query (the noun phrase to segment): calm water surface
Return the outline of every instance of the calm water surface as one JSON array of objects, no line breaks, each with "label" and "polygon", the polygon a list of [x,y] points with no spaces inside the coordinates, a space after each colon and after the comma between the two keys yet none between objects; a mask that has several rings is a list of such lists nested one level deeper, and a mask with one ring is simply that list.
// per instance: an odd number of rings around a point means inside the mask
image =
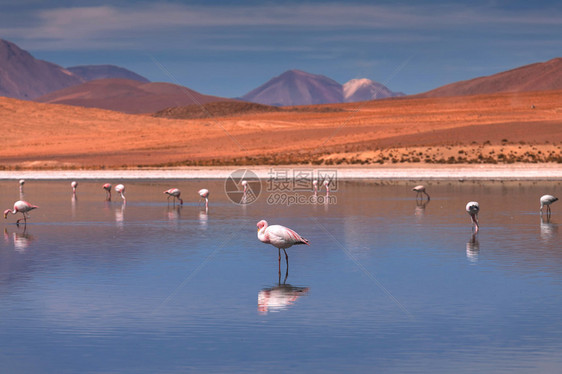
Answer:
[{"label": "calm water surface", "polygon": [[[266,372],[270,373],[347,372],[482,372],[493,373],[562,372],[562,247],[559,227],[562,223],[562,203],[554,204],[550,220],[540,218],[538,198],[546,193],[562,196],[562,185],[557,182],[434,182],[426,184],[432,199],[425,205],[416,202],[411,183],[339,182],[335,205],[268,205],[264,194],[255,204],[243,207],[231,203],[224,192],[224,181],[188,181],[158,182],[126,181],[127,205],[117,197],[106,203],[100,181],[79,182],[77,200],[71,199],[69,181],[26,181],[25,199],[39,206],[25,227],[16,227],[14,215],[2,222],[3,237],[0,243],[0,373],[85,373]],[[310,240],[312,245],[289,248],[289,270],[283,261],[280,277],[276,249],[257,240],[255,223],[261,219],[291,227]],[[9,208],[19,197],[17,181],[0,181],[1,209]],[[480,201],[481,232],[474,237],[464,207],[469,200]],[[162,191],[174,186],[183,190],[184,207],[169,205]],[[204,187],[212,190],[208,214],[198,204],[197,190]]]}]

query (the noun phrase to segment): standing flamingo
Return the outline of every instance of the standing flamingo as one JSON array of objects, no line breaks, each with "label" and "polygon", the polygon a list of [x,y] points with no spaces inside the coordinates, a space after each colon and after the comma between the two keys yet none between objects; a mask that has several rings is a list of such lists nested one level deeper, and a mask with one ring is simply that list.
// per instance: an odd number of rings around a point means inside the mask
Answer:
[{"label": "standing flamingo", "polygon": [[247,195],[248,183],[246,180],[242,180],[241,184],[243,188],[243,195],[241,201],[242,204],[246,204],[247,202]]},{"label": "standing flamingo", "polygon": [[120,194],[124,202],[126,203],[126,199],[124,194],[125,190],[125,186],[123,184],[119,184],[115,186],[115,191]]},{"label": "standing flamingo", "polygon": [[329,187],[330,181],[326,180],[325,179],[324,183],[323,183],[326,189],[326,197],[329,197],[329,191],[330,193]]},{"label": "standing flamingo", "polygon": [[546,206],[547,210],[546,208],[547,215],[551,214],[551,210],[550,205],[558,200],[558,198],[551,195],[543,195],[540,199],[540,212],[542,216],[543,210],[543,206]]},{"label": "standing flamingo", "polygon": [[76,181],[72,181],[71,184],[72,190],[74,195],[76,194],[76,190],[78,183]]},{"label": "standing flamingo", "polygon": [[[25,225],[26,224],[27,214],[30,211],[38,208],[38,206],[33,205],[25,201],[21,200],[14,202],[14,205],[13,210],[8,209],[4,211],[4,216],[6,220],[7,218],[8,213],[15,214],[19,213],[17,212],[22,213]],[[16,222],[17,226],[21,220],[22,219],[18,219]]]},{"label": "standing flamingo", "polygon": [[281,257],[280,250],[283,248],[288,266],[288,255],[285,249],[295,245],[304,244],[309,245],[309,241],[294,231],[286,227],[279,225],[268,226],[268,223],[264,220],[260,220],[257,224],[258,231],[257,235],[259,240],[264,243],[270,244],[278,248],[279,262],[280,265]]},{"label": "standing flamingo", "polygon": [[466,206],[466,210],[467,212],[470,216],[475,229],[473,233],[477,233],[479,229],[478,218],[479,209],[479,205],[478,202],[468,202]]},{"label": "standing flamingo", "polygon": [[106,199],[107,201],[111,201],[111,191],[112,185],[109,183],[105,183],[103,186],[103,188],[106,192]]},{"label": "standing flamingo", "polygon": [[20,179],[19,182],[19,186],[20,200],[23,200],[24,196],[24,187],[25,181],[24,179]]},{"label": "standing flamingo", "polygon": [[179,189],[175,188],[171,188],[163,192],[163,193],[168,195],[167,199],[169,200],[170,197],[174,197],[174,202],[175,204],[175,199],[178,199],[180,203],[180,205],[183,205],[183,201],[180,196],[181,195],[181,191]]},{"label": "standing flamingo", "polygon": [[202,189],[198,191],[198,193],[200,196],[200,197],[205,199],[205,203],[206,211],[208,208],[208,198],[210,193],[209,190],[205,189]]},{"label": "standing flamingo", "polygon": [[419,186],[416,186],[411,190],[416,192],[416,199],[419,197],[421,197],[423,201],[423,195],[421,194],[425,194],[427,197],[428,202],[430,199],[430,197],[426,191],[425,186],[421,185],[417,185]]}]

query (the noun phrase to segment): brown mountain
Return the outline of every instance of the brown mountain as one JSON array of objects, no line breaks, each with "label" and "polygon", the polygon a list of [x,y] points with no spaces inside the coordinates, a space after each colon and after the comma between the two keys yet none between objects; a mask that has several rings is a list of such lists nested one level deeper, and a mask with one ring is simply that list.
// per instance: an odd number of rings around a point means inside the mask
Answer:
[{"label": "brown mountain", "polygon": [[303,105],[325,104],[330,103],[339,103],[344,102],[342,86],[338,82],[321,75],[316,75],[297,70],[290,70],[274,78],[243,96],[242,99],[248,101],[268,105],[284,106]]},{"label": "brown mountain", "polygon": [[135,80],[145,83],[151,82],[148,79],[134,72],[119,66],[111,65],[82,65],[78,66],[68,67],[67,70],[80,77],[85,81],[89,81],[99,79],[121,78]]},{"label": "brown mountain", "polygon": [[62,67],[52,63],[36,59],[30,54],[23,50],[13,43],[0,39],[0,96],[3,96],[22,99],[33,99],[52,91],[82,83],[84,80]]},{"label": "brown mountain", "polygon": [[34,101],[49,103],[65,104],[85,107],[107,109],[131,114],[148,113],[153,113],[169,107],[196,104],[203,104],[218,101],[235,101],[231,99],[205,95],[185,87],[169,83],[154,82],[146,83],[128,79],[99,79],[53,92],[38,98]]},{"label": "brown mountain", "polygon": [[507,71],[492,75],[454,83],[443,86],[417,96],[426,97],[434,97],[457,96],[487,94],[502,92],[520,92],[531,91],[554,90],[562,89],[562,58],[556,58],[545,62],[531,64]]}]

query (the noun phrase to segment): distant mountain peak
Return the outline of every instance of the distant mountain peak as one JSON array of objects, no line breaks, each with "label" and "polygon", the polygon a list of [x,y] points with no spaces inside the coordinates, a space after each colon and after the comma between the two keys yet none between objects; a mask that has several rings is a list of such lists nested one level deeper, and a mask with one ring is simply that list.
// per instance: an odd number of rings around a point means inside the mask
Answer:
[{"label": "distant mountain peak", "polygon": [[392,91],[382,84],[366,78],[361,78],[359,79],[353,79],[347,82],[343,86],[343,93],[345,102],[352,102],[365,101],[384,98],[400,96],[404,96],[404,94],[400,92],[394,92]]},{"label": "distant mountain peak", "polygon": [[341,85],[337,82],[322,75],[317,75],[299,70],[293,69],[271,79],[264,84],[243,96],[242,99],[248,101],[268,105],[284,106],[305,105],[310,105],[342,102],[343,96]]},{"label": "distant mountain peak", "polygon": [[20,48],[15,44],[0,38],[0,96],[4,96],[21,99],[32,99],[40,96],[52,91],[73,85],[83,83],[82,79],[61,66],[45,61],[36,59],[28,52]]}]

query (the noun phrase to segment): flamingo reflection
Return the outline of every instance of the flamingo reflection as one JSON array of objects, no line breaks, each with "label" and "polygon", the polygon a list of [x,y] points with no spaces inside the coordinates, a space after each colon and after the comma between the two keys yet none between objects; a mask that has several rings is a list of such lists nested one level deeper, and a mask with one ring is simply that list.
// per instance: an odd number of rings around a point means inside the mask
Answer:
[{"label": "flamingo reflection", "polygon": [[425,209],[428,204],[429,204],[430,200],[416,199],[416,205],[415,209],[414,214],[417,218],[420,218],[424,216],[425,214]]},{"label": "flamingo reflection", "polygon": [[[27,226],[24,227],[22,232],[13,232],[12,237],[14,249],[18,252],[23,253],[29,246],[34,239],[32,235],[27,233]],[[10,242],[10,235],[5,227],[4,234],[5,240],[8,245]]]},{"label": "flamingo reflection", "polygon": [[178,221],[180,217],[180,214],[182,206],[181,205],[175,206],[168,206],[167,217],[168,215],[168,220],[173,221]]},{"label": "flamingo reflection", "polygon": [[476,233],[472,233],[470,240],[466,243],[466,255],[468,260],[472,262],[477,262],[480,248]]},{"label": "flamingo reflection", "polygon": [[126,204],[124,203],[123,203],[120,208],[116,208],[115,211],[115,218],[116,224],[118,228],[123,228],[124,222],[124,216]]},{"label": "flamingo reflection", "polygon": [[309,287],[292,286],[291,284],[286,284],[286,280],[288,276],[288,267],[287,269],[284,280],[281,284],[281,274],[279,273],[278,283],[274,286],[260,290],[258,294],[258,312],[261,314],[266,314],[269,312],[278,312],[286,309],[292,305],[302,296],[306,296],[309,290]]},{"label": "flamingo reflection", "polygon": [[558,225],[555,223],[551,222],[551,217],[547,214],[545,219],[542,215],[541,217],[540,226],[540,235],[542,240],[545,241],[549,241],[556,237],[556,236],[558,232]]},{"label": "flamingo reflection", "polygon": [[207,228],[208,220],[208,210],[204,211],[200,211],[199,214],[199,223],[201,227],[205,229]]}]

